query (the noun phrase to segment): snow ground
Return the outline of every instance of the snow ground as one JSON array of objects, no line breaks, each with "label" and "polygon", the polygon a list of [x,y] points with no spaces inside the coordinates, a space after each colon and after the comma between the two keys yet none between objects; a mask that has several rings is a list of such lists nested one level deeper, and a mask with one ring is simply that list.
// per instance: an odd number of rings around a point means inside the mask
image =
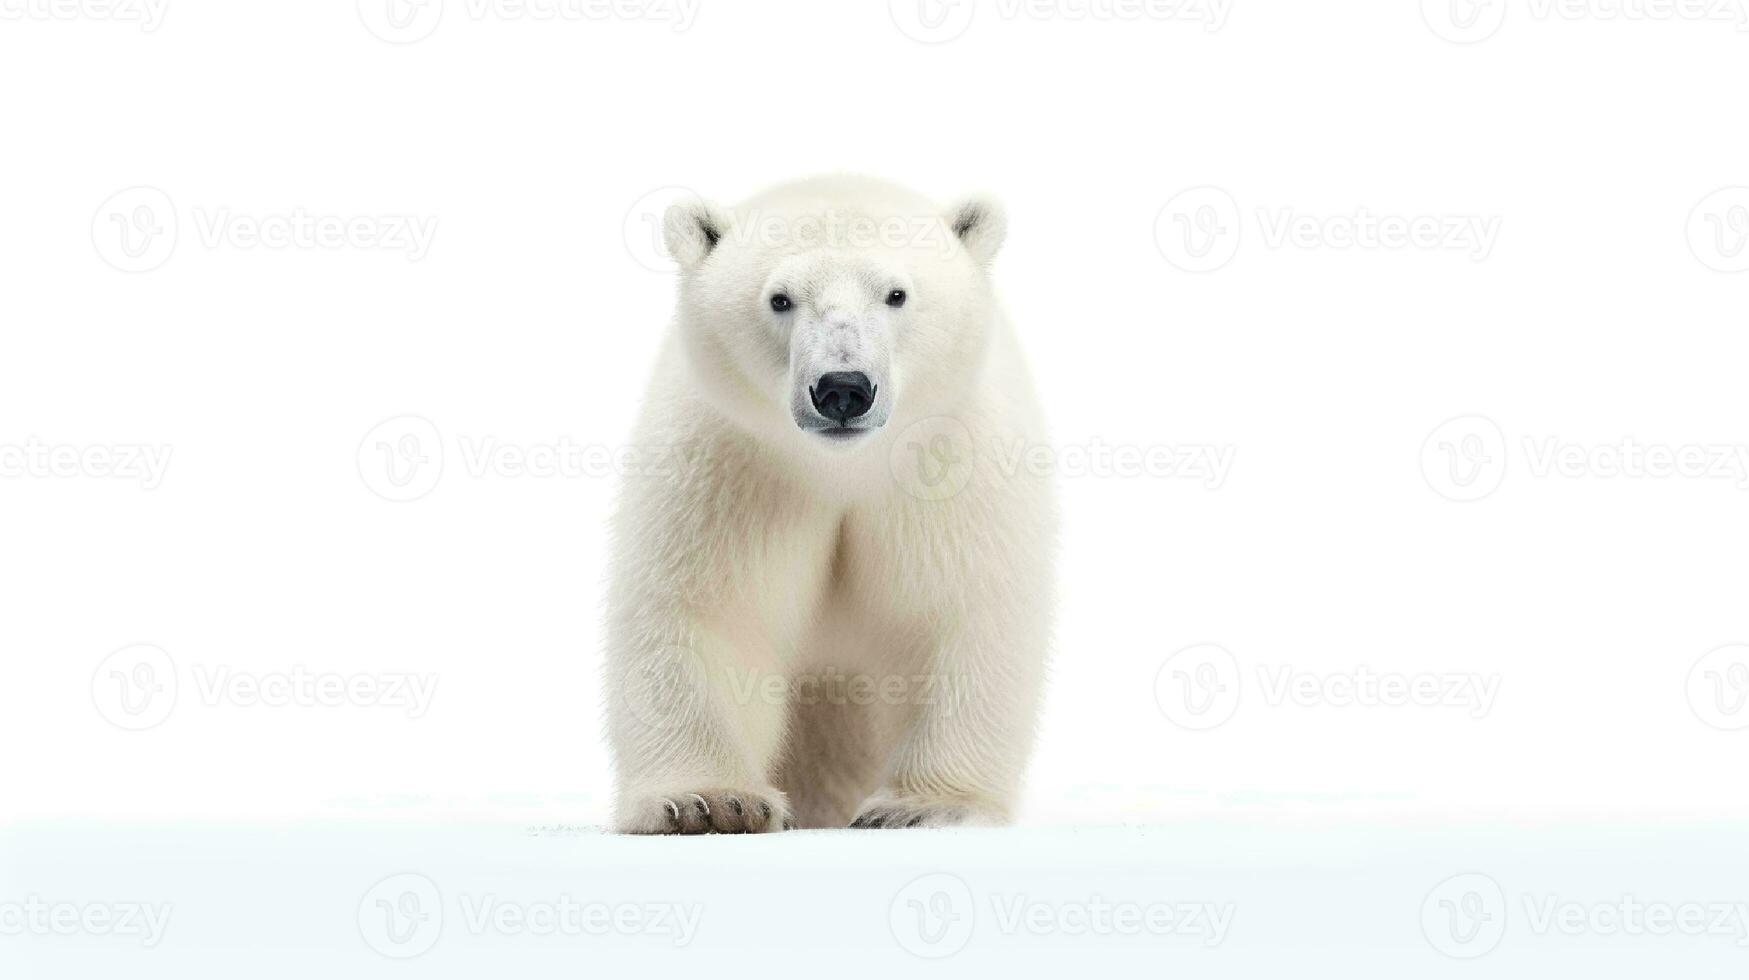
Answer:
[{"label": "snow ground", "polygon": [[1094,971],[1213,977],[1328,975],[1349,977],[1552,976],[1749,977],[1749,828],[1737,823],[1662,827],[1550,825],[1538,828],[1214,821],[1125,827],[883,832],[817,831],[758,837],[622,838],[591,827],[466,824],[35,825],[0,831],[0,976],[33,980],[68,977],[587,977],[603,970],[684,970],[714,977],[765,976],[801,968],[854,977],[895,972],[1026,976]]}]

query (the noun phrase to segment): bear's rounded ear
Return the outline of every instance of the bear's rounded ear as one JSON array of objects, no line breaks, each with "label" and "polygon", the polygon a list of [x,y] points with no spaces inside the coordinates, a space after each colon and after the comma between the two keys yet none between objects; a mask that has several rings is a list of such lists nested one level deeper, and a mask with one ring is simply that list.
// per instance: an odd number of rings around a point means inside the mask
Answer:
[{"label": "bear's rounded ear", "polygon": [[683,272],[692,270],[708,256],[728,231],[729,221],[725,212],[701,198],[693,197],[674,203],[665,212],[663,223],[664,243],[670,255],[679,265]]},{"label": "bear's rounded ear", "polygon": [[990,197],[974,196],[963,200],[950,209],[947,219],[948,225],[957,241],[967,249],[980,264],[989,265],[1005,240],[1007,229],[1006,213],[1000,203]]}]

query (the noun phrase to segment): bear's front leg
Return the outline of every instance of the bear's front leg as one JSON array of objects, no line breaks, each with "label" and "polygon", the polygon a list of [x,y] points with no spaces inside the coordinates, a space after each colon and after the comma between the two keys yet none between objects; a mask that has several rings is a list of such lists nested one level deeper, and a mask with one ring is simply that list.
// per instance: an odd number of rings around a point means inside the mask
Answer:
[{"label": "bear's front leg", "polygon": [[911,716],[889,751],[886,779],[858,810],[850,827],[893,828],[1005,824],[1012,821],[1035,734],[1053,622],[1055,506],[1049,478],[1002,472],[991,455],[975,453],[975,445],[1011,445],[1017,437],[976,424],[982,415],[969,411],[961,417],[982,434],[953,450],[953,458],[971,461],[972,471],[961,492],[941,498],[899,498],[852,526],[853,567],[862,573],[856,593],[871,597],[871,615],[885,619],[881,642],[891,643],[889,670],[921,673],[906,679],[924,694],[911,702]]},{"label": "bear's front leg", "polygon": [[614,827],[619,832],[641,834],[757,833],[785,830],[791,821],[786,797],[767,782],[768,767],[781,737],[785,704],[770,685],[758,685],[726,642],[692,630],[687,644],[621,645],[610,657],[609,725],[618,775]]},{"label": "bear's front leg", "polygon": [[912,727],[898,746],[891,773],[883,788],[863,804],[850,826],[857,829],[885,829],[1001,825],[1010,823],[1033,739],[1041,690],[1046,641],[1042,624],[1034,631],[991,625],[982,636],[963,634],[944,642],[922,687],[935,693],[921,697]]}]

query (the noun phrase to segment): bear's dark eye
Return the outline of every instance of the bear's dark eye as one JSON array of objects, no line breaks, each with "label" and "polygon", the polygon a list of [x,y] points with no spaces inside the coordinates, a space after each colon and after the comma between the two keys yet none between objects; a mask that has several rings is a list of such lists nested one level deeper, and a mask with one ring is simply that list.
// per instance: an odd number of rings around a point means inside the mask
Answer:
[{"label": "bear's dark eye", "polygon": [[790,310],[793,304],[790,298],[784,294],[780,293],[772,296],[770,301],[770,305],[773,310],[780,313]]},{"label": "bear's dark eye", "polygon": [[886,304],[891,307],[897,308],[903,306],[907,299],[907,295],[905,291],[900,289],[894,289],[888,295],[886,299]]}]

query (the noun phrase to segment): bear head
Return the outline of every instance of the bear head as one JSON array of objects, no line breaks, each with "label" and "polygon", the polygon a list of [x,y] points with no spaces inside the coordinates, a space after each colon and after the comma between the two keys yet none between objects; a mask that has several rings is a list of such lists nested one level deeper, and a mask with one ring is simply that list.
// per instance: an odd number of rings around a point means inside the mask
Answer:
[{"label": "bear head", "polygon": [[732,209],[693,198],[672,205],[663,218],[664,241],[680,270],[678,328],[694,388],[712,407],[760,437],[805,446],[813,452],[848,451],[921,418],[950,413],[976,385],[997,312],[988,269],[1005,236],[1005,215],[995,202],[977,197],[943,208],[904,188],[867,178],[838,176],[809,179],[775,187]]}]

